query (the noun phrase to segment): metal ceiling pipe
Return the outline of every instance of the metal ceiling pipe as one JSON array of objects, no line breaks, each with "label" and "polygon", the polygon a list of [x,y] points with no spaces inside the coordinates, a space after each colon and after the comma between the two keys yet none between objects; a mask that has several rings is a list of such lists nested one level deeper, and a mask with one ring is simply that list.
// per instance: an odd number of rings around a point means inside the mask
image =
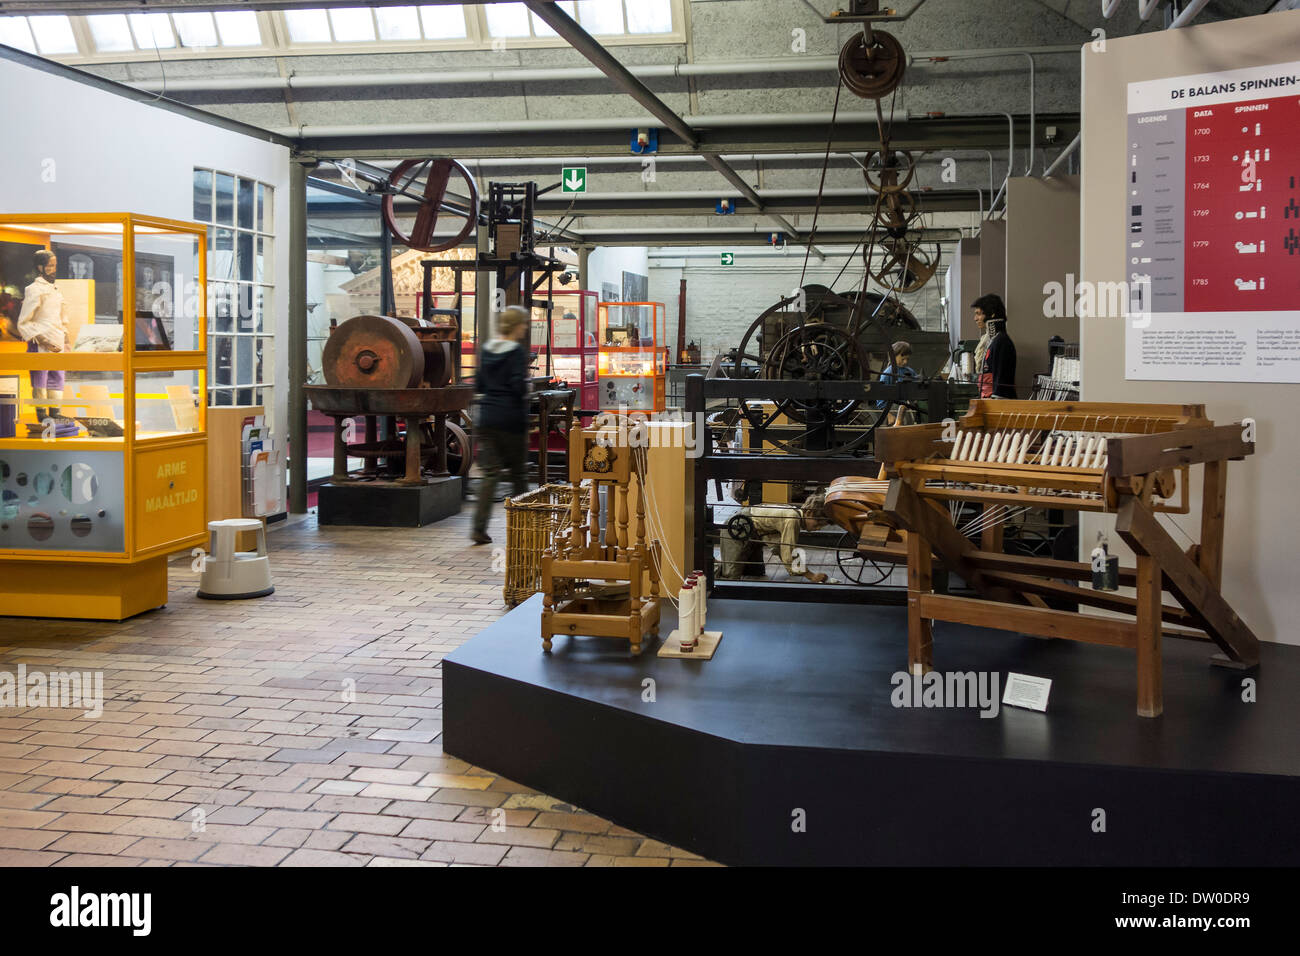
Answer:
[{"label": "metal ceiling pipe", "polygon": [[1162,0],[1138,0],[1139,16],[1142,21],[1147,21],[1159,6]]},{"label": "metal ceiling pipe", "polygon": [[1208,0],[1193,0],[1173,21],[1169,23],[1168,29],[1175,29],[1187,26],[1203,11],[1208,4]]},{"label": "metal ceiling pipe", "polygon": [[[479,159],[462,159],[467,165],[486,168],[624,165],[639,165],[649,154],[629,154],[625,156],[561,157],[498,157]],[[790,153],[720,154],[727,163],[804,161],[811,155],[825,155],[822,147],[802,153]],[[652,154],[657,165],[681,165],[705,162],[700,154]],[[870,153],[832,152],[829,157],[833,160],[849,160],[859,163],[869,157]],[[946,157],[936,157],[932,159],[917,158],[916,165],[940,165]],[[993,163],[990,150],[967,150],[967,152],[982,153]],[[990,172],[990,191],[996,188]],[[391,167],[398,163],[393,161]]]},{"label": "metal ceiling pipe", "polygon": [[1118,8],[1122,0],[1102,0],[1101,5],[1103,17],[1108,19],[1112,17]]},{"label": "metal ceiling pipe", "polygon": [[[1019,51],[1017,55],[1025,55],[1029,63],[1029,103],[1030,142],[1028,162],[1025,175],[1031,175],[1035,156],[1036,116],[1036,64],[1033,54],[1027,51]],[[975,59],[994,58],[1009,55],[999,51],[969,51],[968,53],[941,57],[931,57],[930,60],[949,59]],[[1009,155],[1009,163],[1013,163],[1013,150]],[[1078,48],[1074,48],[1074,52],[1078,53]]]},{"label": "metal ceiling pipe", "polygon": [[[533,132],[553,129],[561,122],[566,129],[578,131],[625,130],[663,125],[652,115],[585,119],[568,118],[562,119],[494,120],[435,123],[334,125],[305,125],[297,127],[276,127],[274,131],[290,136],[332,137],[360,134],[378,135],[465,134],[488,132]],[[689,117],[695,129],[721,129],[780,125],[803,126],[827,126],[831,120],[831,113],[801,113],[716,114]],[[850,125],[855,123],[876,126],[875,113],[841,113],[837,116],[840,124]],[[964,114],[947,113],[942,119],[977,118],[1010,113]],[[909,113],[903,118],[908,120],[927,118]]]},{"label": "metal ceiling pipe", "polygon": [[[497,69],[374,73],[294,73],[287,76],[227,77],[195,77],[135,81],[132,85],[139,89],[169,92],[331,88],[573,81],[600,79],[605,74],[597,67],[513,67]],[[662,78],[781,74],[832,71],[838,70],[838,56],[801,57],[790,57],[696,63],[648,64],[625,67],[631,75],[642,78]],[[909,63],[929,59],[948,60],[1023,55],[1077,54],[1079,46],[1067,44],[956,51],[921,51],[908,56]]]},{"label": "metal ceiling pipe", "polygon": [[[144,89],[166,89],[170,92],[329,88],[375,86],[405,86],[601,80],[606,75],[597,67],[558,67],[538,68],[514,67],[499,69],[483,69],[405,73],[298,73],[287,76],[203,78],[199,77],[176,80],[152,80],[135,84]],[[784,58],[757,61],[696,64],[655,64],[630,67],[629,72],[638,77],[663,78],[696,76],[817,72],[837,68],[837,57]]]},{"label": "metal ceiling pipe", "polygon": [[1062,164],[1068,161],[1069,157],[1078,149],[1081,144],[1081,131],[1063,150],[1061,153],[1043,173],[1043,178],[1050,178]]}]

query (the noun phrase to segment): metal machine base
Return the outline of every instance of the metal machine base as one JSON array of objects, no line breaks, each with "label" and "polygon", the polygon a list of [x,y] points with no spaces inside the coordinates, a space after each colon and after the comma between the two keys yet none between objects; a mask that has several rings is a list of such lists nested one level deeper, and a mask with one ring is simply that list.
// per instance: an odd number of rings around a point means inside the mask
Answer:
[{"label": "metal machine base", "polygon": [[323,525],[357,525],[383,527],[421,527],[459,513],[462,505],[462,479],[456,475],[413,486],[384,481],[323,484],[318,491],[318,524]]}]

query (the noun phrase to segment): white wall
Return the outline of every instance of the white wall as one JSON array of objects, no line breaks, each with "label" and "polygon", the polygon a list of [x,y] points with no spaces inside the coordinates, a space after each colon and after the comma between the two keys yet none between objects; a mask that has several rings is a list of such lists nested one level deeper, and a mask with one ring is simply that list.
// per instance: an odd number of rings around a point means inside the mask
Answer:
[{"label": "white wall", "polygon": [[1049,316],[1044,288],[1047,283],[1059,283],[1063,289],[1079,271],[1079,230],[1080,198],[1078,177],[1064,176],[1047,179],[1014,176],[1008,184],[1005,253],[1007,263],[1004,299],[1008,315],[1007,330],[1016,346],[1018,395],[1028,399],[1036,373],[1050,373],[1048,340],[1057,335],[1069,343],[1078,343],[1078,320],[1072,316]]},{"label": "white wall", "polygon": [[[588,289],[600,295],[603,283],[611,284],[622,290],[622,273],[626,271],[642,275],[648,275],[648,250],[644,247],[599,247],[592,250],[588,259]],[[652,297],[652,301],[659,301]]]},{"label": "white wall", "polygon": [[288,206],[289,150],[72,80],[0,59],[0,114],[9,118],[9,133],[0,152],[0,209],[7,213],[60,213],[129,212],[193,221],[193,168],[208,167],[258,180],[275,187],[274,327],[275,331],[275,406],[272,423],[278,440],[287,443],[288,357]]},{"label": "white wall", "polygon": [[[1229,423],[1249,417],[1257,421],[1256,454],[1228,465],[1223,591],[1227,599],[1260,639],[1300,645],[1300,588],[1296,588],[1296,475],[1300,468],[1300,418],[1295,413],[1300,384],[1129,381],[1125,377],[1123,319],[1096,317],[1080,319],[1084,401],[1203,403],[1215,423]],[[1081,278],[1095,283],[1126,281],[1125,258],[1127,166],[1127,88],[1135,82],[1300,60],[1300,11],[1270,14],[1108,41],[1104,54],[1083,47],[1083,94]],[[1199,538],[1199,509],[1194,505],[1192,515],[1167,520]],[[1180,545],[1188,544],[1182,532],[1173,532]],[[1093,541],[1090,530],[1084,529],[1083,542]],[[1111,535],[1112,551],[1119,551],[1117,539]],[[1199,489],[1194,487],[1193,502],[1200,502]]]}]

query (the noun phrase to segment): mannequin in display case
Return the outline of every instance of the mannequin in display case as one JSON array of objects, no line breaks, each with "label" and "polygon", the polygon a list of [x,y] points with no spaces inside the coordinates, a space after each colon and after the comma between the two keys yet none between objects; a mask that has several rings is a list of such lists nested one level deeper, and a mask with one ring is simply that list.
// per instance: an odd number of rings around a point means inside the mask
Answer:
[{"label": "mannequin in display case", "polygon": [[[71,349],[63,295],[56,285],[57,258],[53,253],[42,249],[34,253],[35,278],[24,290],[23,303],[17,324],[18,332],[28,344],[27,352],[63,352]],[[64,372],[60,370],[32,370],[30,374],[38,422],[60,413],[64,386]],[[40,406],[40,402],[47,399],[53,404],[49,407]]]}]

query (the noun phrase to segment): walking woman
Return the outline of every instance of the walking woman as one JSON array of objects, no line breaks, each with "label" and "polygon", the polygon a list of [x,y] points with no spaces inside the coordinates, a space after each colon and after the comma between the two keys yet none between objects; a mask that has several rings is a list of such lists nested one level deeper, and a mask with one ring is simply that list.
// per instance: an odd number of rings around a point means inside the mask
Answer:
[{"label": "walking woman", "polygon": [[490,339],[480,350],[475,389],[481,396],[475,434],[476,457],[482,476],[479,482],[471,539],[476,544],[492,543],[487,529],[496,488],[503,472],[509,472],[515,497],[528,491],[525,473],[527,449],[527,377],[529,358],[523,343],[528,331],[529,314],[522,306],[509,306],[500,313],[497,320],[498,338]]}]

